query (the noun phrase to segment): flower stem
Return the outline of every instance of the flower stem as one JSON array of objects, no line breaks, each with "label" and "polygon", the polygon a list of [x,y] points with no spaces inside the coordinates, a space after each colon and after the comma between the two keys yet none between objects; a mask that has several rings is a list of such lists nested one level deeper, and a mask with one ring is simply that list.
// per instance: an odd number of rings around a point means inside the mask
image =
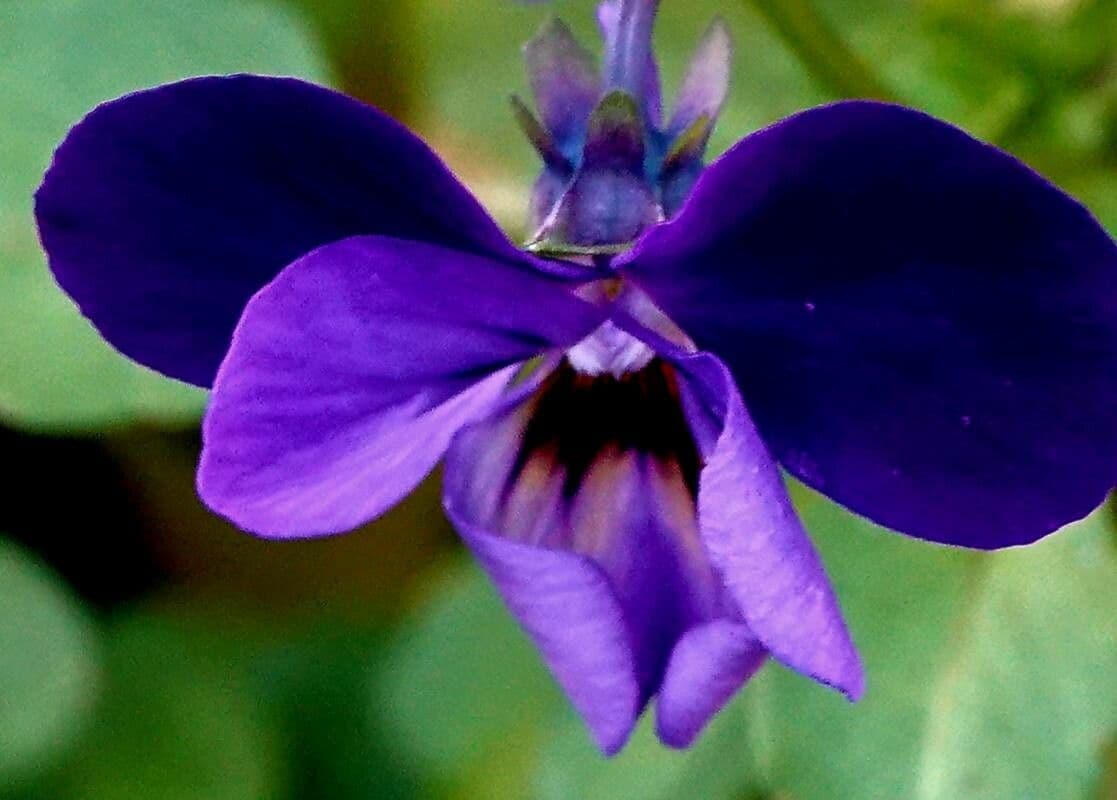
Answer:
[{"label": "flower stem", "polygon": [[811,0],[744,0],[764,17],[786,44],[825,89],[840,97],[855,97],[894,101],[894,95],[863,61],[849,48],[832,26],[815,8]]}]

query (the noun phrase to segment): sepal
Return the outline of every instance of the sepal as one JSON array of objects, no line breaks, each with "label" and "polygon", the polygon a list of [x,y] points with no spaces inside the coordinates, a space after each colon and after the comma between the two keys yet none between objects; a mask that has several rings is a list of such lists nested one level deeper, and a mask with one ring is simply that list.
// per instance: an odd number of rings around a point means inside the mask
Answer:
[{"label": "sepal", "polygon": [[615,252],[617,248],[631,243],[645,229],[663,218],[656,194],[645,173],[646,132],[636,100],[628,92],[614,91],[605,96],[590,117],[582,160],[572,181],[529,243],[529,249],[554,254],[580,254],[591,255]]},{"label": "sepal", "polygon": [[601,94],[601,79],[592,55],[576,39],[568,27],[559,19],[553,18],[524,46],[524,57],[533,94],[543,124],[554,140],[568,155],[578,153],[587,121]]}]

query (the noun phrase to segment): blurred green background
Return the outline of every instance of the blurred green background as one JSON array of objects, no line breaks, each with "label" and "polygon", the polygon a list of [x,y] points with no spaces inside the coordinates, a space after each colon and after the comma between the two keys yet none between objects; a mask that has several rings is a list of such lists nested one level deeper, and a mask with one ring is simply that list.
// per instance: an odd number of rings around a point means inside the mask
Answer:
[{"label": "blurred green background", "polygon": [[[518,233],[535,158],[510,121],[506,95],[525,89],[518,48],[549,10],[498,0],[0,0],[0,453],[5,463],[0,519],[0,800],[347,800],[351,798],[689,798],[737,800],[1117,798],[1117,536],[1109,509],[1029,549],[982,555],[920,544],[877,529],[796,486],[795,497],[832,575],[868,670],[868,697],[855,707],[803,679],[769,665],[686,754],[664,750],[644,724],[620,758],[602,760],[520,631],[467,558],[440,514],[436,479],[384,519],[349,536],[316,542],[266,543],[237,532],[202,509],[193,494],[202,395],[130,364],[106,347],[52,283],[37,245],[29,199],[57,141],[91,105],[131,90],[195,74],[241,71],[300,75],[344,89],[393,113],[424,135],[512,233]],[[669,91],[676,85],[690,50],[713,13],[727,17],[738,43],[732,92],[713,149],[800,108],[868,90],[928,110],[1018,154],[1090,205],[1112,232],[1117,231],[1117,0],[665,0],[657,35]],[[591,3],[569,0],[556,9],[589,40]]]}]

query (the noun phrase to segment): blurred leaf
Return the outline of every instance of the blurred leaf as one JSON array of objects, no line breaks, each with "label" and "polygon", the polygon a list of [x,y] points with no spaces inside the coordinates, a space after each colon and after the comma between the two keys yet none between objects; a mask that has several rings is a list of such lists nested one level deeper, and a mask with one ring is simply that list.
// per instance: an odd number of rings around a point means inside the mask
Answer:
[{"label": "blurred leaf", "polygon": [[[1029,102],[1029,85],[1023,76],[995,56],[989,48],[976,48],[960,41],[960,36],[942,23],[942,6],[932,1],[913,3],[906,0],[834,0],[820,6],[853,51],[892,89],[897,101],[918,108],[965,127],[980,138],[994,139]],[[967,6],[976,13],[983,4],[971,4]]]},{"label": "blurred leaf", "polygon": [[1117,236],[1117,174],[1102,172],[1100,168],[1098,172],[1084,175],[1070,181],[1067,188],[1086,204],[1113,236]]},{"label": "blurred leaf", "polygon": [[1114,35],[1111,23],[1114,19],[1110,0],[1016,0],[1012,3],[964,0],[926,0],[923,5],[936,26],[951,35],[962,45],[1004,65],[1039,85],[1058,91],[1080,88],[1112,54]]},{"label": "blurred leaf", "polygon": [[297,613],[265,614],[228,598],[200,596],[176,588],[111,623],[108,689],[96,722],[74,756],[27,791],[13,792],[0,785],[3,800],[78,800],[82,798],[174,800],[197,798],[272,800],[390,800],[415,797],[418,776],[401,768],[369,714],[369,680],[384,639],[382,622],[353,621],[326,609],[304,609]]},{"label": "blurred leaf", "polygon": [[673,800],[680,797],[693,797],[705,800],[750,798],[761,793],[767,772],[765,743],[755,738],[763,735],[764,710],[754,704],[762,695],[752,687],[721,712],[691,749],[684,751],[668,750],[655,737],[652,714],[646,714],[625,749],[613,759],[605,759],[593,746],[582,724],[571,711],[556,722],[557,733],[544,749],[534,781],[539,800],[563,800],[574,797],[589,797],[598,800],[616,800],[639,797],[643,800]]},{"label": "blurred leaf", "polygon": [[474,565],[462,565],[452,570],[432,592],[431,598],[402,630],[386,655],[373,687],[373,713],[385,735],[395,741],[400,753],[424,772],[430,772],[448,787],[470,770],[483,766],[484,785],[496,781],[489,772],[516,761],[514,750],[535,748],[539,723],[551,717],[564,701],[533,647],[506,610],[485,576]]},{"label": "blurred leaf", "polygon": [[286,775],[275,718],[251,693],[243,671],[228,657],[228,648],[234,644],[149,612],[115,622],[109,629],[106,688],[94,723],[80,750],[52,780],[47,793],[58,800],[264,800],[283,797]]},{"label": "blurred leaf", "polygon": [[95,696],[98,679],[98,644],[93,624],[58,578],[13,544],[0,537],[0,788],[9,783],[18,783],[45,768],[64,753],[85,724]]},{"label": "blurred leaf", "polygon": [[875,71],[848,47],[843,37],[837,34],[826,17],[820,14],[812,0],[745,0],[762,15],[823,88],[839,97],[868,98],[894,102],[891,90],[881,81]]},{"label": "blurred leaf", "polygon": [[193,422],[202,407],[202,393],[156,375],[125,360],[105,344],[53,282],[39,248],[32,213],[32,196],[55,148],[69,128],[98,103],[130,91],[196,74],[247,71],[323,77],[323,70],[303,25],[291,14],[259,2],[207,2],[199,0],[103,0],[92,4],[63,0],[7,0],[0,30],[0,104],[5,116],[0,131],[0,289],[0,415],[22,426],[60,430],[88,429],[140,419]]},{"label": "blurred leaf", "polygon": [[196,495],[194,476],[198,459],[197,441],[137,427],[107,436],[107,443],[128,477],[134,508],[150,534],[150,546],[160,564],[196,592],[208,592],[236,598],[274,616],[300,609],[333,610],[363,621],[400,612],[409,587],[436,556],[454,544],[454,535],[442,512],[440,486],[434,476],[422,482],[410,495],[378,519],[346,535],[282,541],[268,540],[245,533],[207,509]]},{"label": "blurred leaf", "polygon": [[1117,721],[1117,562],[1108,546],[1108,534],[1100,520],[1092,520],[1032,548],[999,554],[988,566],[978,594],[967,607],[948,668],[939,675],[934,691],[922,762],[921,790],[926,798],[977,797],[1010,800],[1031,797],[1053,800],[1083,797],[1100,774],[1099,756]]},{"label": "blurred leaf", "polygon": [[372,717],[368,701],[369,685],[386,639],[384,622],[374,617],[357,619],[326,604],[298,609],[252,608],[236,598],[194,593],[189,586],[163,595],[144,612],[142,625],[166,636],[171,647],[186,646],[203,657],[203,669],[210,674],[221,674],[223,682],[267,732],[267,741],[283,766],[284,787],[280,796],[292,800],[368,800],[389,800],[413,797],[418,776],[401,768]]},{"label": "blurred leaf", "polygon": [[395,0],[282,0],[294,7],[302,10],[308,21],[314,24],[328,53],[340,87],[349,94],[373,105],[399,119],[408,119],[415,105],[424,98],[413,90],[418,55],[410,45],[413,36],[420,34],[411,2]]},{"label": "blurred leaf", "polygon": [[1117,596],[1112,590],[1117,571],[1102,514],[1028,549],[983,555],[918,543],[874,528],[810,494],[801,502],[804,518],[823,554],[866,664],[869,690],[857,706],[777,666],[770,666],[719,716],[695,748],[681,755],[663,751],[654,741],[646,721],[627,751],[607,765],[569,719],[543,757],[537,778],[542,797],[671,798],[684,793],[710,800],[786,792],[797,800],[898,797],[943,800],[965,797],[1059,800],[1083,797],[1099,779],[1101,751],[1117,720]]},{"label": "blurred leaf", "polygon": [[[1104,99],[1097,97],[1099,82],[1112,73],[1115,48],[1113,0],[1076,0],[1057,13],[1038,13],[1024,8],[1025,0],[1010,2],[959,0],[832,0],[819,6],[847,40],[851,49],[881,75],[900,100],[962,126],[975,135],[1010,150],[1054,179],[1062,180],[1107,152],[1100,133]],[[1034,5],[1055,5],[1051,0],[1035,0]]]},{"label": "blurred leaf", "polygon": [[372,716],[368,696],[377,657],[386,640],[382,632],[374,627],[339,624],[339,620],[318,620],[309,632],[288,639],[273,650],[257,666],[256,675],[270,705],[283,709],[288,742],[288,762],[292,775],[290,797],[294,800],[342,800],[349,798],[356,800],[394,800],[418,796],[422,777],[399,763],[391,741]]},{"label": "blurred leaf", "polygon": [[1096,800],[1117,800],[1117,732],[1112,737],[1103,754],[1103,773],[1099,782],[1097,791],[1095,795]]}]

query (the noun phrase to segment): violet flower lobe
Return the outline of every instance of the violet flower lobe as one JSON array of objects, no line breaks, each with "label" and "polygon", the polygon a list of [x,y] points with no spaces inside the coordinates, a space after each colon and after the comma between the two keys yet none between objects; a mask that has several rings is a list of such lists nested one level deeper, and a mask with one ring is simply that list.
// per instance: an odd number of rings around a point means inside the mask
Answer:
[{"label": "violet flower lobe", "polygon": [[552,23],[525,49],[538,115],[518,100],[515,113],[545,164],[533,193],[529,250],[517,249],[423,143],[382,114],[342,95],[295,80],[249,76],[198,78],[133,94],[98,107],[64,140],[37,196],[36,215],[54,276],[111,343],[141,363],[212,390],[197,485],[205,502],[246,530],[274,538],[340,533],[379,515],[414,487],[445,456],[445,509],[607,754],[617,752],[654,696],[659,736],[684,747],[769,656],[855,699],[864,691],[861,665],[817,555],[794,513],[777,466],[866,517],[912,536],[969,547],[993,548],[1030,542],[1091,511],[1117,479],[1117,246],[1083,207],[1006,154],[922,113],[876,102],[847,102],[806,111],[745,138],[706,169],[705,144],[725,96],[730,46],[720,22],[705,38],[665,123],[651,38],[655,1],[607,0],[598,11],[606,50],[602,71],[562,24]]}]

